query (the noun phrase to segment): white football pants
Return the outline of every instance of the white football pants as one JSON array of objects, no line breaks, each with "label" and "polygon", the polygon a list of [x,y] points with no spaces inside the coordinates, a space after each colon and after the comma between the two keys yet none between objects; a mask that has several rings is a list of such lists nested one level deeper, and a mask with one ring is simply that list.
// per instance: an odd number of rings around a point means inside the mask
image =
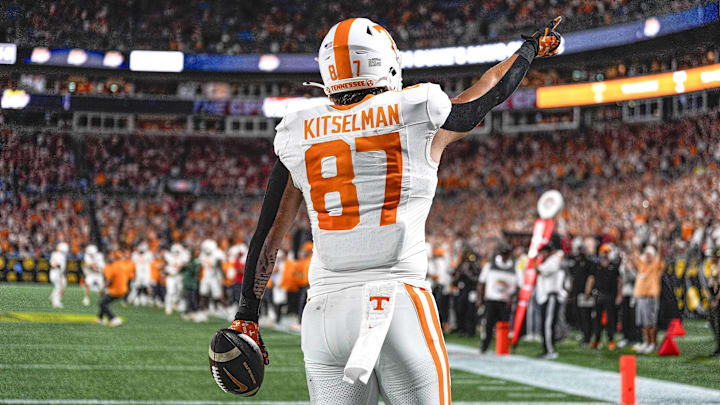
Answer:
[{"label": "white football pants", "polygon": [[199,281],[199,296],[208,296],[215,300],[220,300],[223,296],[223,286],[222,280],[212,277],[205,277]]},{"label": "white football pants", "polygon": [[53,289],[50,298],[53,305],[58,306],[61,304],[62,292],[65,289],[67,282],[64,272],[54,269],[49,271],[49,280],[53,285]]},{"label": "white football pants", "polygon": [[338,292],[317,296],[308,301],[302,316],[302,348],[304,355],[307,382],[312,404],[325,405],[350,404],[356,405],[377,404],[379,393],[386,404],[449,405],[451,401],[449,365],[443,337],[433,296],[424,289],[403,284],[397,288],[394,314],[372,376],[366,385],[359,381],[352,385],[343,381],[344,369],[359,333],[363,314],[363,287],[354,287]]},{"label": "white football pants", "polygon": [[104,277],[102,274],[95,272],[85,272],[85,283],[91,291],[100,292],[104,287]]},{"label": "white football pants", "polygon": [[171,275],[166,278],[166,284],[165,307],[165,312],[169,314],[172,313],[174,306],[178,304],[180,301],[182,293],[182,277],[179,273],[175,275]]}]

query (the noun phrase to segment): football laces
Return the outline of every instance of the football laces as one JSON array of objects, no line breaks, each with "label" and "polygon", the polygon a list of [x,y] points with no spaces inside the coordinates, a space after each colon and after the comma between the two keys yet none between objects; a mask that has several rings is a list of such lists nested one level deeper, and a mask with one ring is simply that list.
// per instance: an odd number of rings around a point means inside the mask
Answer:
[{"label": "football laces", "polygon": [[219,369],[215,366],[211,366],[211,371],[214,379],[218,386],[225,392],[229,392],[224,385],[220,376]]}]

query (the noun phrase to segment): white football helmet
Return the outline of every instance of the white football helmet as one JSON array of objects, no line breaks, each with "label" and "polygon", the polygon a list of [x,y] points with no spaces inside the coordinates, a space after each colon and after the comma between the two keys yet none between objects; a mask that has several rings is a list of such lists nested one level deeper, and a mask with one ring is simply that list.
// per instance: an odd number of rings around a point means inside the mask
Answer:
[{"label": "white football helmet", "polygon": [[139,252],[143,253],[149,250],[149,246],[147,242],[144,241],[140,243],[137,248]]},{"label": "white football helmet", "polygon": [[91,244],[86,247],[85,252],[86,255],[93,255],[98,253],[98,249],[96,245]]},{"label": "white football helmet", "polygon": [[398,90],[402,88],[401,56],[394,41],[387,30],[383,27],[366,18],[351,18],[340,22],[331,28],[323,40],[318,53],[318,61],[321,74],[323,80],[325,93],[329,95],[349,91],[377,87],[386,87],[390,90]]},{"label": "white football helmet", "polygon": [[57,245],[56,249],[60,252],[67,255],[69,252],[69,246],[67,243],[63,242],[62,242]]},{"label": "white football helmet", "polygon": [[171,253],[175,255],[179,255],[182,254],[184,249],[183,246],[178,243],[176,243],[171,246]]},{"label": "white football helmet", "polygon": [[207,255],[211,254],[217,247],[217,243],[213,240],[212,240],[207,239],[202,242],[201,247],[202,252]]}]

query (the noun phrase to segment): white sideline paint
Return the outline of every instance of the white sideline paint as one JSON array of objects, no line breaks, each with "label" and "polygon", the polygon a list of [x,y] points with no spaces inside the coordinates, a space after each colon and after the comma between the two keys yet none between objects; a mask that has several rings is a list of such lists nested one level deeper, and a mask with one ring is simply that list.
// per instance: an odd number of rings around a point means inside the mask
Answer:
[{"label": "white sideline paint", "polygon": [[[308,405],[310,402],[298,401],[208,401],[156,400],[110,400],[88,399],[69,399],[47,400],[9,399],[0,399],[0,404],[17,405],[215,405],[238,404],[269,405]],[[453,401],[453,405],[581,405],[577,402],[475,402]],[[605,403],[582,403],[582,405],[599,405]],[[381,401],[378,405],[385,405]]]},{"label": "white sideline paint", "polygon": [[[447,344],[451,368],[496,378],[503,379],[550,390],[591,398],[595,400],[620,403],[620,373],[599,370],[557,362],[535,359],[517,355],[498,356],[490,355],[480,356],[476,348],[454,344]],[[720,404],[720,391],[701,387],[643,377],[636,377],[636,404]]]}]

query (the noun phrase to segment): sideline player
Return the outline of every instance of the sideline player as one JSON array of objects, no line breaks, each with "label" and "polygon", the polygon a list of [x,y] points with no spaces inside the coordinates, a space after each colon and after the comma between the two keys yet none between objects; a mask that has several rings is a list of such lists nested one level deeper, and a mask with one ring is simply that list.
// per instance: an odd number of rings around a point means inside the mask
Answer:
[{"label": "sideline player", "polygon": [[96,245],[91,244],[86,247],[83,261],[84,263],[82,268],[84,275],[84,281],[83,285],[84,291],[84,297],[82,302],[84,306],[89,306],[90,302],[89,294],[91,290],[100,294],[104,287],[103,271],[105,266],[105,261],[102,253],[98,249]]},{"label": "sideline player", "polygon": [[122,318],[116,317],[110,309],[110,304],[117,299],[121,299],[128,293],[128,281],[133,277],[134,273],[132,265],[121,256],[121,260],[117,260],[106,266],[103,272],[106,287],[99,302],[99,312],[98,317],[95,322],[97,324],[106,324],[112,327],[121,325],[123,322]]},{"label": "sideline player", "polygon": [[53,308],[64,308],[61,301],[65,290],[67,282],[66,277],[67,254],[69,253],[69,244],[62,242],[57,245],[56,250],[51,254],[50,261],[50,265],[51,269],[49,275],[50,282],[53,284],[53,289],[50,298]]},{"label": "sideline player", "polygon": [[256,230],[250,244],[238,314],[230,328],[254,339],[268,358],[258,330],[259,306],[284,235],[290,228],[304,199],[312,227],[314,247],[309,273],[310,287],[302,324],[302,347],[310,396],[312,404],[375,404],[380,393],[387,404],[450,404],[450,375],[445,347],[435,305],[426,281],[425,222],[435,193],[439,161],[446,146],[470,133],[491,109],[509,97],[522,80],[534,58],[556,54],[562,39],[554,30],[560,17],[528,38],[514,55],[487,71],[473,86],[451,101],[438,85],[425,83],[402,89],[400,54],[386,29],[365,18],[352,18],[334,25],[321,43],[318,57],[324,88],[333,103],[288,114],[276,128],[275,151],[279,158],[272,170]]},{"label": "sideline player", "polygon": [[201,311],[195,319],[195,321],[207,321],[208,310],[216,314],[222,308],[223,290],[223,283],[225,276],[223,270],[223,264],[226,259],[225,254],[220,250],[215,241],[207,239],[203,241],[201,245],[201,251],[199,258],[202,273],[199,285],[200,305]]},{"label": "sideline player", "polygon": [[131,258],[135,266],[135,278],[132,285],[132,290],[128,299],[134,305],[142,305],[146,306],[152,303],[152,295],[151,267],[154,257],[153,253],[149,249],[149,244],[144,241],[137,245],[137,250],[132,253]]},{"label": "sideline player", "polygon": [[173,310],[180,302],[182,295],[182,281],[181,268],[190,261],[189,253],[184,249],[182,245],[176,243],[171,246],[170,252],[165,252],[164,258],[166,263],[165,272],[167,274],[166,283],[165,306],[165,311],[166,315],[171,315]]}]

